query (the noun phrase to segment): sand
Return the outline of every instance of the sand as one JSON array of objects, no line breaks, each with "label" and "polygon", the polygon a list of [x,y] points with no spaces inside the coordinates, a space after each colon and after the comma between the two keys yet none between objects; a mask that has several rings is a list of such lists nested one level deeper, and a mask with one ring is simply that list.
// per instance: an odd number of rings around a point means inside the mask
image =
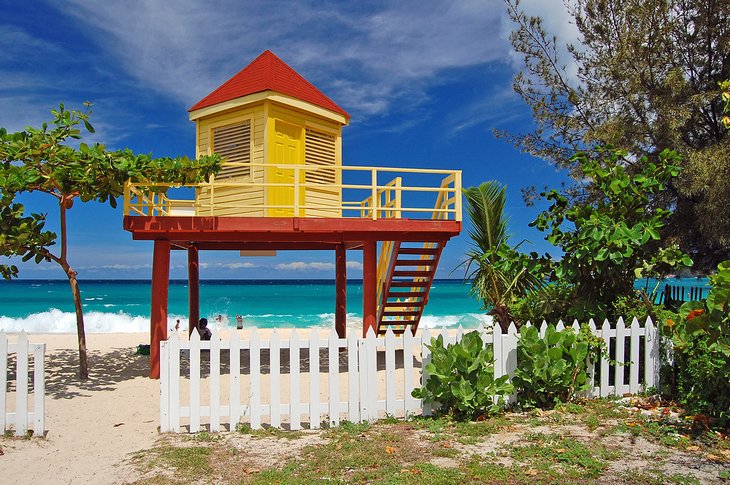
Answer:
[{"label": "sand", "polygon": [[[149,357],[135,354],[138,344],[149,343],[149,334],[91,334],[86,337],[89,353],[90,376],[88,381],[82,382],[77,378],[78,362],[76,334],[29,334],[30,343],[46,343],[46,437],[29,439],[0,438],[0,447],[4,453],[0,457],[0,483],[122,483],[135,480],[139,475],[132,467],[125,463],[131,453],[153,447],[160,436],[159,429],[159,381],[149,378]],[[282,379],[281,392],[285,397],[288,393],[288,380]],[[281,338],[288,338],[289,330],[281,330]],[[262,330],[261,335],[265,338],[271,331]],[[17,336],[9,335],[10,342],[14,342]],[[242,332],[241,337],[245,339],[250,332]],[[221,338],[226,339],[228,334],[222,333]]]},{"label": "sand", "polygon": [[134,479],[133,470],[121,464],[130,452],[151,447],[159,435],[159,381],[149,379],[149,357],[135,355],[136,345],[149,342],[148,334],[95,334],[87,336],[89,353],[90,379],[83,383],[77,378],[78,362],[76,334],[31,334],[28,340],[33,343],[46,343],[46,430],[45,439],[34,438],[29,440],[3,438],[0,445],[4,453],[0,458],[0,483],[119,483]]}]

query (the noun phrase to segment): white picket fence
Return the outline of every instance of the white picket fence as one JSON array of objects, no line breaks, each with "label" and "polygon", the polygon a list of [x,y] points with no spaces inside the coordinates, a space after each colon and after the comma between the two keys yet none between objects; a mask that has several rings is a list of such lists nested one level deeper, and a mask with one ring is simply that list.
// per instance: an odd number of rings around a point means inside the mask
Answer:
[{"label": "white picket fence", "polygon": [[[229,340],[223,342],[215,332],[210,341],[201,341],[196,332],[189,341],[181,340],[175,332],[168,341],[161,342],[160,428],[162,432],[201,431],[206,422],[209,431],[220,431],[224,422],[231,431],[240,422],[247,422],[252,429],[261,429],[265,418],[272,427],[280,427],[287,421],[290,429],[317,428],[324,424],[335,426],[345,419],[352,422],[371,421],[387,415],[401,417],[420,413],[429,415],[431,408],[410,395],[413,389],[421,386],[427,377],[422,370],[430,360],[430,352],[426,346],[438,334],[443,335],[446,344],[456,342],[467,330],[460,328],[455,331],[423,329],[414,336],[409,332],[397,337],[391,332],[379,339],[372,332],[365,338],[358,338],[353,331],[347,339],[340,339],[333,330],[325,339],[318,330],[311,330],[304,339],[294,330],[284,339],[275,329],[265,341],[254,328],[248,340],[242,340],[235,331]],[[659,359],[659,336],[650,318],[642,328],[635,319],[627,329],[621,318],[613,329],[607,321],[599,330],[591,320],[589,324],[596,335],[602,337],[613,351],[614,365],[605,359],[590,372],[593,385],[588,394],[595,397],[639,392],[658,383]],[[517,330],[513,325],[504,336],[498,327],[477,329],[485,342],[493,344],[495,357],[495,376],[512,375],[517,365]],[[556,327],[561,330],[565,326],[560,321]],[[541,333],[548,325],[543,322]]]},{"label": "white picket fence", "polygon": [[[45,356],[46,344],[30,344],[24,331],[19,334],[15,343],[10,343],[4,333],[0,331],[0,391],[0,428],[4,432],[13,426],[15,436],[26,436],[30,423],[35,436],[43,436],[45,429]],[[32,388],[28,385],[32,361]],[[14,360],[15,364],[14,372],[8,365]],[[29,409],[30,402],[34,406]],[[15,354],[14,359],[10,355]],[[14,411],[9,410],[14,407]]]},{"label": "white picket fence", "polygon": [[[614,328],[606,319],[599,330],[592,319],[588,323],[593,334],[602,338],[607,345],[611,361],[607,358],[602,358],[600,363],[589,367],[589,375],[592,385],[588,395],[594,397],[620,396],[627,393],[635,394],[642,390],[657,386],[659,382],[660,362],[660,334],[649,317],[642,328],[635,317],[628,328],[623,319],[619,318]],[[495,326],[491,341],[494,346],[495,370],[495,378],[505,375],[513,376],[517,365],[517,345],[519,333],[513,323],[504,334],[499,326]],[[543,322],[538,332],[543,337],[548,324]],[[571,325],[575,331],[579,331],[581,325],[576,321]],[[555,328],[562,331],[566,326],[559,321]]]}]

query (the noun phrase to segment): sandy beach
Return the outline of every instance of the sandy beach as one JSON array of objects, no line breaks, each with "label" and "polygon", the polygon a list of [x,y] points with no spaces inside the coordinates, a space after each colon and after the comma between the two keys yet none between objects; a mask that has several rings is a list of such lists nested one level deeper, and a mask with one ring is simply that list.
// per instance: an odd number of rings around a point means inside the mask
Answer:
[{"label": "sandy beach", "polygon": [[[135,470],[124,463],[130,453],[152,447],[159,436],[159,381],[149,379],[149,357],[136,354],[137,345],[149,343],[149,335],[142,333],[120,333],[116,334],[87,334],[89,354],[90,376],[89,381],[81,382],[77,377],[78,356],[76,334],[29,334],[29,342],[46,344],[46,438],[18,439],[6,437],[0,440],[2,473],[0,483],[123,483],[137,478]],[[285,378],[282,382],[282,395],[288,395],[288,382]],[[258,330],[264,339],[273,330]],[[279,330],[281,337],[287,338],[290,330]],[[11,342],[16,341],[17,335],[8,335]],[[247,338],[249,331],[241,332],[241,338]],[[221,338],[226,339],[229,333],[221,332]],[[322,338],[327,334],[327,330],[321,329]]]},{"label": "sandy beach", "polygon": [[[33,438],[29,440],[3,438],[1,446],[4,453],[0,458],[2,472],[1,483],[120,483],[134,478],[122,463],[128,453],[152,446],[158,436],[159,414],[159,381],[149,379],[149,357],[135,355],[137,344],[150,342],[148,334],[97,334],[87,335],[89,353],[90,379],[83,383],[77,378],[78,356],[76,334],[30,334],[29,341],[33,343],[46,343],[46,439]],[[15,336],[10,335],[10,342],[15,341]]]}]

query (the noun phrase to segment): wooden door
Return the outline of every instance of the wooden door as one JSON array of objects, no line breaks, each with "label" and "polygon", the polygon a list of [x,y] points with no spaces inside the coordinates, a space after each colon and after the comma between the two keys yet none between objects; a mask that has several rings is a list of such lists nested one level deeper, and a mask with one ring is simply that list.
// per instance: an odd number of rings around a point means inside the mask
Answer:
[{"label": "wooden door", "polygon": [[[277,119],[275,125],[272,155],[268,172],[269,183],[276,184],[286,184],[286,186],[268,186],[268,205],[285,206],[286,207],[269,208],[268,215],[274,217],[294,217],[295,175],[295,170],[291,168],[282,168],[276,165],[299,165],[303,163],[302,154],[301,128]],[[304,205],[304,188],[298,188],[299,205]],[[305,173],[301,171],[299,183],[304,184]],[[298,216],[303,215],[304,211],[300,209]]]}]

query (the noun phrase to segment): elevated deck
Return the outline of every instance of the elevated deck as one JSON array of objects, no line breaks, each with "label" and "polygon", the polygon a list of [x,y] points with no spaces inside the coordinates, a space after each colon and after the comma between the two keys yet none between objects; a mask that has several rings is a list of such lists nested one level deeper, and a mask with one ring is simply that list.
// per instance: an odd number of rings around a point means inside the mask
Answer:
[{"label": "elevated deck", "polygon": [[[135,240],[155,240],[153,272],[152,319],[152,346],[166,337],[167,295],[170,250],[187,250],[190,298],[190,322],[197,322],[199,309],[198,282],[198,250],[274,251],[279,250],[335,250],[337,306],[334,327],[344,335],[346,318],[346,250],[363,250],[363,334],[371,327],[380,335],[390,328],[397,332],[415,331],[424,309],[442,250],[450,238],[460,233],[462,223],[461,172],[450,170],[424,170],[368,167],[327,167],[267,164],[264,169],[278,171],[277,183],[256,182],[243,178],[213,178],[208,182],[183,186],[150,182],[126,183],[124,204],[124,229],[131,232]],[[158,373],[153,354],[151,375]]]},{"label": "elevated deck", "polygon": [[[287,165],[280,164],[224,163],[224,168],[246,167],[250,172],[267,170],[276,173],[275,182],[254,180],[250,177],[211,177],[209,182],[181,185],[147,182],[127,183],[125,187],[124,214],[134,216],[186,216],[263,217],[271,220],[281,217],[362,219],[411,219],[462,222],[461,191],[461,171],[449,170],[347,166]],[[337,196],[323,198],[323,193]]]}]

